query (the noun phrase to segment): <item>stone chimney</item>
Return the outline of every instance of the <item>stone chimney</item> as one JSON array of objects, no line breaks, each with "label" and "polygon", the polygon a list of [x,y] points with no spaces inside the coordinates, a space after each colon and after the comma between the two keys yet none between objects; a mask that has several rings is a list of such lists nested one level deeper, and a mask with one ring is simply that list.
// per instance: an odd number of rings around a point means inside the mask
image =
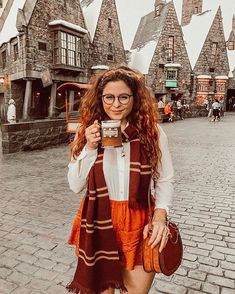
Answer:
[{"label": "stone chimney", "polygon": [[155,17],[157,17],[161,15],[161,12],[163,8],[166,3],[165,0],[155,0]]},{"label": "stone chimney", "polygon": [[182,12],[181,25],[183,26],[189,24],[193,15],[196,14],[202,13],[202,10],[203,0],[183,0],[182,7]]}]

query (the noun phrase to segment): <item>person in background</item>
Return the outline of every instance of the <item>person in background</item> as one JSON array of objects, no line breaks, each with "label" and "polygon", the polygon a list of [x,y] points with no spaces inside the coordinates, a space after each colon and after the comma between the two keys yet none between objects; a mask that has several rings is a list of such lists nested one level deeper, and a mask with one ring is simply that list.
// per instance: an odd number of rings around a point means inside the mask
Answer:
[{"label": "person in background", "polygon": [[[142,240],[148,236],[148,197],[149,193],[158,197],[152,198],[153,220],[153,229],[149,245],[153,247],[158,244],[161,252],[167,243],[169,232],[166,222],[172,200],[173,186],[173,168],[166,135],[158,123],[158,116],[154,100],[146,86],[143,78],[139,73],[127,68],[120,67],[108,70],[98,76],[83,98],[80,110],[80,118],[81,126],[77,132],[76,139],[71,145],[71,162],[69,163],[68,180],[71,190],[76,193],[84,192],[84,196],[76,217],[68,243],[75,245],[78,258],[77,268],[73,280],[66,288],[70,291],[76,293],[91,293],[114,294],[114,289],[127,290],[131,294],[148,294],[155,274],[145,272],[142,263]],[[101,130],[100,125],[102,120],[121,120],[122,146],[115,148],[101,148]]]},{"label": "person in background", "polygon": [[216,100],[212,103],[213,115],[211,122],[212,121],[219,121],[220,119],[220,108],[221,106],[219,101],[217,100],[219,99],[214,99]]},{"label": "person in background", "polygon": [[182,110],[183,106],[180,98],[177,102],[177,114],[180,118],[182,121],[184,119],[182,115]]},{"label": "person in background", "polygon": [[164,108],[164,113],[169,117],[168,121],[173,122],[174,113],[173,112],[171,107],[171,103],[169,102],[167,102],[166,106]]},{"label": "person in background", "polygon": [[214,100],[210,97],[208,100],[207,109],[208,113],[207,117],[209,118],[212,117],[213,111],[212,107],[213,101]]},{"label": "person in background", "polygon": [[165,107],[165,103],[163,102],[163,98],[161,97],[158,102],[158,109],[161,109]]},{"label": "person in background", "polygon": [[15,101],[12,99],[10,99],[8,103],[7,116],[7,121],[11,124],[16,123],[16,110]]}]

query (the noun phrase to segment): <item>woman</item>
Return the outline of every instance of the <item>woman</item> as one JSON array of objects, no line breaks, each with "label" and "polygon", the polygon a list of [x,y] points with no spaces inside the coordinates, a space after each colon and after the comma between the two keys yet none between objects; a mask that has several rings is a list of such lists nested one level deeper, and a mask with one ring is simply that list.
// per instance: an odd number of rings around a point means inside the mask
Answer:
[{"label": "woman", "polygon": [[169,102],[168,101],[164,109],[164,113],[169,117],[168,121],[173,122],[173,120],[174,114],[172,110],[171,103]]},{"label": "woman", "polygon": [[[141,251],[142,241],[148,234],[148,194],[151,187],[151,194],[156,196],[153,203],[153,229],[150,241],[150,246],[160,245],[160,251],[165,247],[169,233],[166,223],[167,216],[172,198],[173,169],[166,136],[161,127],[157,124],[158,118],[152,97],[144,82],[143,76],[133,70],[123,67],[108,70],[98,77],[83,99],[80,111],[81,119],[81,126],[71,147],[72,159],[69,165],[68,179],[70,187],[77,194],[85,188],[86,192],[73,227],[69,242],[77,246],[78,262],[77,269],[73,281],[66,287],[70,291],[76,293],[91,293],[114,294],[114,288],[119,289],[123,294],[127,289],[129,294],[148,294],[155,274],[145,272],[142,265]],[[123,139],[122,147],[110,149],[100,148],[101,139],[100,122],[107,119],[120,120]]]}]

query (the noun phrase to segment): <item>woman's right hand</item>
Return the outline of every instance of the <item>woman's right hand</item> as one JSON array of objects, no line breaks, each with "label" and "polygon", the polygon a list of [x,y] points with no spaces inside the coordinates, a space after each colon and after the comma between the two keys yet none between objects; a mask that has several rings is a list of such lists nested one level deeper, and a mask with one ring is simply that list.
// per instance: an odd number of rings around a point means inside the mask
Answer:
[{"label": "woman's right hand", "polygon": [[85,131],[85,135],[87,142],[86,146],[90,149],[96,149],[98,146],[98,144],[101,140],[100,126],[98,122],[98,120],[95,120],[93,124],[91,126],[87,127]]}]

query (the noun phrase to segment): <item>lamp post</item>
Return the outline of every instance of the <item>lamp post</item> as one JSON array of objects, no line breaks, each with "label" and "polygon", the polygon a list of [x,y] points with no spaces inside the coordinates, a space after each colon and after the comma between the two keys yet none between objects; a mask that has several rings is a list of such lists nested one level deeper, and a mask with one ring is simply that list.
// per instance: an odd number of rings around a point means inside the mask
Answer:
[{"label": "lamp post", "polygon": [[0,101],[0,122],[5,123],[6,121],[6,104],[7,106],[6,100],[6,96],[4,92],[5,92],[4,89],[4,85],[5,87],[6,80],[4,76],[5,75],[0,75],[0,93],[3,93],[3,99],[4,100]]}]

